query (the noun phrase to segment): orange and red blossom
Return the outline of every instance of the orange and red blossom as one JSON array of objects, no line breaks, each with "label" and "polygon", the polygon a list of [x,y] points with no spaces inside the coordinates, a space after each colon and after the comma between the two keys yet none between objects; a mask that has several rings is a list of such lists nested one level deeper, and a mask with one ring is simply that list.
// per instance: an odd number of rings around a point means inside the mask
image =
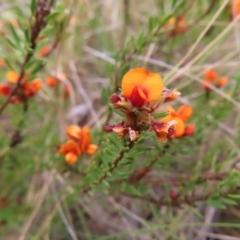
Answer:
[{"label": "orange and red blossom", "polygon": [[183,136],[189,136],[193,135],[193,134],[195,131],[195,125],[194,124],[190,124],[186,126],[185,125],[184,132]]},{"label": "orange and red blossom", "polygon": [[187,29],[185,17],[181,17],[175,18],[177,17],[171,17],[167,23],[164,27],[166,29],[171,29],[171,31],[169,35],[172,36],[173,36],[180,33],[184,33]]},{"label": "orange and red blossom", "polygon": [[25,97],[31,97],[35,95],[42,87],[42,83],[41,80],[37,79],[32,80],[34,81],[29,82],[25,82],[22,86],[21,88],[23,93]]},{"label": "orange and red blossom", "polygon": [[5,97],[9,96],[12,91],[12,87],[6,84],[0,84],[0,95],[4,96]]},{"label": "orange and red blossom", "polygon": [[104,129],[106,133],[114,132],[121,139],[128,135],[130,141],[134,141],[138,139],[142,132],[150,130],[155,132],[160,141],[165,142],[171,137],[174,131],[174,127],[175,121],[171,121],[167,122],[159,121],[155,118],[159,117],[168,113],[160,106],[164,103],[177,99],[180,94],[178,91],[165,89],[164,88],[162,79],[160,75],[156,73],[152,73],[142,68],[137,68],[129,71],[125,74],[122,80],[122,90],[121,94],[114,93],[109,97],[109,102],[116,111],[118,113],[123,117],[119,123],[112,125],[105,126]]},{"label": "orange and red blossom", "polygon": [[7,72],[6,77],[7,81],[13,84],[15,84],[19,81],[20,75],[20,74],[14,71],[11,70]]},{"label": "orange and red blossom", "polygon": [[122,94],[125,98],[129,100],[133,106],[134,107],[139,108],[143,106],[145,104],[153,102],[158,100],[160,97],[162,93],[163,89],[163,82],[161,77],[158,73],[154,73],[150,72],[149,71],[142,68],[136,68],[127,72],[123,77],[121,86],[122,88]]},{"label": "orange and red blossom", "polygon": [[66,129],[66,134],[70,140],[69,139],[66,143],[62,144],[58,152],[61,154],[65,155],[65,159],[67,163],[72,164],[76,163],[77,160],[79,156],[85,153],[91,155],[96,153],[98,149],[98,146],[94,144],[91,144],[90,129],[87,125],[81,128],[79,126],[75,125],[71,125]]},{"label": "orange and red blossom", "polygon": [[156,133],[158,140],[165,143],[172,138],[175,133],[175,126],[176,122],[177,121],[173,120],[166,122],[159,122],[155,120],[152,120],[152,122],[151,126],[152,130]]},{"label": "orange and red blossom", "polygon": [[85,152],[88,154],[95,154],[98,148],[98,146],[93,144],[89,144],[91,143],[90,129],[86,124],[84,127],[80,128],[79,126],[75,125],[70,125],[67,129],[66,134],[69,138],[74,140],[77,141],[80,148],[83,153]]},{"label": "orange and red blossom", "polygon": [[162,119],[162,121],[168,123],[172,121],[175,121],[174,134],[172,134],[172,138],[178,138],[184,136],[189,136],[193,134],[194,132],[194,125],[188,125],[186,126],[185,124],[188,120],[190,116],[191,116],[193,112],[192,107],[186,105],[182,105],[176,112],[172,107],[167,107],[168,112],[169,110],[169,115],[166,117]]},{"label": "orange and red blossom", "polygon": [[65,155],[65,161],[70,164],[75,164],[78,158],[81,153],[80,147],[78,146],[77,142],[76,142],[72,140],[68,140],[66,143],[62,144],[58,152],[63,155]]},{"label": "orange and red blossom", "polygon": [[58,83],[58,82],[57,78],[56,78],[52,76],[47,76],[45,80],[46,84],[50,87],[55,87]]},{"label": "orange and red blossom", "polygon": [[219,77],[218,73],[215,71],[211,69],[212,70],[209,70],[205,71],[204,76],[204,80],[202,84],[202,87],[207,91],[211,91],[211,90],[208,85],[209,84],[211,84],[215,86],[216,87],[221,87],[225,86],[228,82],[228,78],[226,76],[222,77]]},{"label": "orange and red blossom", "polygon": [[35,79],[31,81],[27,81],[28,76],[29,78],[29,73],[25,74],[21,78],[21,74],[18,73],[14,71],[11,70],[7,72],[6,77],[6,78],[9,83],[10,84],[0,84],[0,95],[1,95],[5,97],[9,97],[14,90],[14,94],[10,99],[10,103],[16,104],[22,102],[23,102],[28,98],[33,97],[42,87],[42,83],[40,79]]}]

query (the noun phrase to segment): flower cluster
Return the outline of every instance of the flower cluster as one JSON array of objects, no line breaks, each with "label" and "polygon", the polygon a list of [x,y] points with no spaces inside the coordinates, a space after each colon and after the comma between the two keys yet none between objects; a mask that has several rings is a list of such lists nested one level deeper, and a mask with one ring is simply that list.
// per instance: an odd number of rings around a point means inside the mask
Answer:
[{"label": "flower cluster", "polygon": [[[42,87],[42,81],[39,79],[35,79],[31,81],[27,81],[29,76],[29,74],[24,75],[26,76],[21,77],[17,72],[13,71],[9,71],[6,75],[6,80],[7,78],[8,83],[0,84],[0,95],[7,97],[11,96],[10,102],[14,104],[17,103],[23,102],[25,99],[33,97]],[[16,87],[16,83],[17,85],[19,80],[20,82],[20,86],[17,92],[12,95],[12,93]]]},{"label": "flower cluster", "polygon": [[225,86],[228,82],[228,78],[226,76],[220,77],[219,77],[217,72],[213,70],[207,70],[204,75],[204,82],[203,80],[202,87],[207,91],[211,91],[211,89],[206,85],[210,83],[211,84],[215,86],[220,88],[221,87]]},{"label": "flower cluster", "polygon": [[177,99],[180,94],[177,90],[172,90],[164,89],[163,80],[159,74],[150,72],[142,68],[138,68],[128,71],[123,77],[121,86],[122,88],[122,93],[118,96],[115,92],[109,99],[110,104],[112,104],[115,110],[124,113],[124,119],[120,122],[114,125],[107,126],[103,127],[106,132],[115,132],[119,138],[124,138],[127,134],[132,142],[140,136],[141,132],[147,130],[154,131],[160,141],[165,142],[175,136],[178,137],[184,135],[185,127],[184,123],[192,113],[192,109],[186,106],[183,110],[179,109],[176,113],[172,108],[166,107],[161,107],[163,104]]},{"label": "flower cluster", "polygon": [[90,129],[87,125],[82,128],[76,125],[71,125],[67,128],[66,135],[67,135],[69,139],[66,143],[62,144],[58,152],[63,155],[65,155],[65,161],[69,164],[75,164],[77,161],[79,156],[85,153],[89,154],[90,155],[95,154],[98,149],[98,146],[91,143]]},{"label": "flower cluster", "polygon": [[167,107],[167,109],[169,113],[170,114],[161,120],[167,122],[174,120],[176,121],[175,130],[174,135],[173,133],[172,138],[179,138],[185,136],[189,136],[193,134],[195,129],[195,125],[191,124],[186,125],[186,123],[193,112],[192,107],[185,105],[183,105],[179,107],[177,111],[172,107]]},{"label": "flower cluster", "polygon": [[184,17],[180,17],[176,18],[177,17],[171,17],[167,23],[164,27],[165,29],[170,30],[171,30],[170,32],[170,36],[177,35],[177,34],[186,32],[187,28],[186,24],[185,19]]}]

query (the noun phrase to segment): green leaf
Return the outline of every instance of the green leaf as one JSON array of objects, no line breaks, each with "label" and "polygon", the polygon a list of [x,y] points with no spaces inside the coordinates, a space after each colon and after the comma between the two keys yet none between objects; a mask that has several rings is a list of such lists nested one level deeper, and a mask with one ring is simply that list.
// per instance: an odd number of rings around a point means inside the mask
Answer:
[{"label": "green leaf", "polygon": [[210,199],[207,201],[207,205],[208,204],[216,208],[222,209],[226,209],[226,206],[220,201],[218,200],[220,199]]},{"label": "green leaf", "polygon": [[240,200],[240,195],[232,194],[228,194],[228,197],[231,198],[238,200]]},{"label": "green leaf", "polygon": [[169,112],[161,112],[157,113],[154,113],[153,116],[154,118],[159,119],[163,118],[169,115]]},{"label": "green leaf", "polygon": [[26,28],[25,30],[24,28],[24,32],[25,38],[28,44],[30,44],[31,41],[30,36],[30,30]]},{"label": "green leaf", "polygon": [[14,70],[14,68],[9,59],[8,58],[4,58],[5,62],[9,68],[9,69]]},{"label": "green leaf", "polygon": [[47,21],[52,21],[56,19],[61,12],[57,11],[56,11],[52,13],[47,16]]},{"label": "green leaf", "polygon": [[221,201],[226,204],[229,205],[237,205],[237,202],[231,199],[227,198],[221,198]]},{"label": "green leaf", "polygon": [[122,112],[122,111],[118,109],[114,109],[114,112],[123,117],[126,115]]},{"label": "green leaf", "polygon": [[192,208],[190,208],[191,212],[197,217],[200,219],[203,219],[202,213],[201,215],[196,209]]},{"label": "green leaf", "polygon": [[37,6],[37,0],[31,0],[30,8],[32,16],[36,15],[35,14],[35,13]]},{"label": "green leaf", "polygon": [[8,37],[5,38],[9,45],[10,45],[15,49],[22,51],[22,48],[16,44]]},{"label": "green leaf", "polygon": [[10,24],[10,30],[14,38],[16,43],[20,43],[22,41],[17,32],[16,31],[16,30],[12,24]]}]

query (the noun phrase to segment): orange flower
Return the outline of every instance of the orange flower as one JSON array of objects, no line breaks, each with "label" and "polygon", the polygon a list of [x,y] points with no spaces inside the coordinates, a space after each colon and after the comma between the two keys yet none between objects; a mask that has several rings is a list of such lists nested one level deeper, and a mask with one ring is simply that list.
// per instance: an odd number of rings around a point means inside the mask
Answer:
[{"label": "orange flower", "polygon": [[205,81],[210,82],[211,82],[217,79],[218,77],[218,73],[216,71],[212,70],[207,70],[204,75]]},{"label": "orange flower", "polygon": [[31,97],[35,95],[42,87],[42,83],[41,80],[37,79],[35,79],[31,82],[25,82],[22,87],[22,90],[25,96],[27,97]]},{"label": "orange flower", "polygon": [[12,90],[11,86],[10,86],[6,84],[0,84],[0,95],[5,96],[6,97],[10,95],[8,94],[10,94]]},{"label": "orange flower", "polygon": [[46,45],[47,46],[43,46],[39,51],[37,54],[38,57],[43,57],[48,55],[51,51],[52,50],[51,47],[50,47]]},{"label": "orange flower", "polygon": [[158,140],[165,143],[166,142],[170,139],[172,138],[172,137],[175,133],[174,126],[176,123],[175,119],[173,120],[167,121],[163,122],[165,121],[158,122],[154,120],[152,121],[151,126],[152,130],[154,130],[158,138]]},{"label": "orange flower", "polygon": [[173,120],[175,120],[176,123],[175,127],[175,131],[173,135],[173,137],[181,137],[184,135],[185,129],[185,123],[192,114],[192,109],[191,107],[186,105],[182,105],[178,110],[177,113],[172,107],[168,107],[167,110],[169,111],[169,115],[161,120],[164,122],[169,122]]},{"label": "orange flower", "polygon": [[[11,70],[7,72],[6,77],[7,81],[13,84],[16,84],[19,80],[20,76],[20,74],[12,70]],[[24,75],[20,80],[21,81],[23,82],[26,81],[27,77],[29,77],[29,73],[28,73]]]},{"label": "orange flower", "polygon": [[225,86],[228,82],[228,78],[227,77],[223,77],[219,78],[217,72],[213,70],[207,70],[204,75],[204,82],[202,83],[202,87],[207,91],[211,91],[211,90],[207,85],[206,83],[210,83],[217,87],[221,87]]},{"label": "orange flower", "polygon": [[186,24],[185,17],[180,17],[178,18],[177,29],[176,28],[177,32],[183,33],[184,32],[187,30]]},{"label": "orange flower", "polygon": [[219,79],[217,83],[217,87],[221,87],[225,86],[228,82],[228,78],[227,77],[223,77]]},{"label": "orange flower", "polygon": [[15,84],[16,84],[19,79],[20,75],[16,72],[11,70],[9,71],[8,71],[6,75],[6,80],[7,78],[8,82]]},{"label": "orange flower", "polygon": [[174,35],[178,33],[182,33],[186,31],[187,29],[186,24],[185,17],[181,17],[175,18],[177,17],[171,17],[168,22],[164,27],[166,29],[172,29],[171,33],[170,34],[170,35]]},{"label": "orange flower", "polygon": [[67,129],[66,134],[70,139],[79,140],[81,139],[82,134],[82,130],[79,126],[75,125],[70,125]]},{"label": "orange flower", "polygon": [[80,148],[82,152],[85,152],[89,154],[95,154],[98,148],[97,145],[91,144],[90,145],[91,140],[90,133],[90,128],[86,125],[82,128],[76,125],[72,125],[67,128],[66,135],[71,139],[75,140]]},{"label": "orange flower", "polygon": [[237,17],[240,13],[240,0],[234,0],[232,4],[232,13],[233,17]]},{"label": "orange flower", "polygon": [[51,87],[55,87],[57,85],[58,81],[55,77],[51,76],[47,76],[49,77],[46,77],[45,81],[48,86]]},{"label": "orange flower", "polygon": [[192,107],[186,105],[182,105],[178,110],[176,114],[185,122],[187,122],[189,117],[191,116],[193,112]]},{"label": "orange flower", "polygon": [[75,164],[78,158],[78,157],[81,153],[81,151],[78,145],[75,141],[71,140],[70,140],[63,144],[62,144],[58,152],[63,155],[65,155],[65,161],[70,164]]},{"label": "orange flower", "polygon": [[195,131],[195,125],[194,124],[190,124],[185,127],[183,136],[191,136]]},{"label": "orange flower", "polygon": [[148,103],[156,101],[159,99],[162,93],[163,89],[163,83],[162,79],[160,75],[156,73],[152,73],[142,68],[138,68],[128,71],[124,76],[122,82],[122,95],[131,102],[133,106],[138,108],[142,107],[145,103]]},{"label": "orange flower", "polygon": [[89,144],[87,147],[86,152],[87,154],[92,155],[96,153],[98,149],[98,146],[93,144]]}]

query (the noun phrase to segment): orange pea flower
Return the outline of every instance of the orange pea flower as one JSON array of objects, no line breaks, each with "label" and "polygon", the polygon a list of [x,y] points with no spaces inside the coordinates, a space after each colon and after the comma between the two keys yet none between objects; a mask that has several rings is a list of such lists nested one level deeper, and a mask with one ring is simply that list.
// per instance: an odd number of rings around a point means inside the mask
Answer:
[{"label": "orange pea flower", "polygon": [[234,0],[232,4],[232,13],[233,17],[237,17],[240,13],[240,0]]},{"label": "orange pea flower", "polygon": [[42,83],[41,80],[37,79],[35,79],[31,82],[25,82],[22,87],[22,90],[25,96],[27,97],[31,97],[35,95],[42,87]]},{"label": "orange pea flower", "polygon": [[46,45],[47,46],[43,46],[39,51],[37,54],[38,57],[43,57],[48,55],[51,51],[52,50],[51,47]]},{"label": "orange pea flower", "polygon": [[12,90],[12,87],[6,84],[0,84],[0,95],[4,96],[5,97],[9,96]]},{"label": "orange pea flower", "polygon": [[72,125],[67,128],[66,135],[71,139],[75,140],[80,148],[83,154],[85,151],[86,153],[91,155],[96,153],[97,149],[98,149],[97,145],[91,144],[90,129],[87,125],[82,128],[81,128],[76,125]]},{"label": "orange pea flower", "polygon": [[187,131],[190,129],[186,129],[185,122],[187,122],[189,118],[192,114],[192,107],[186,105],[182,105],[178,110],[179,111],[175,111],[172,107],[168,107],[167,110],[169,111],[169,115],[162,120],[162,121],[167,123],[173,120],[176,122],[175,129],[173,136],[174,137],[178,138],[183,136],[186,130]]},{"label": "orange pea flower", "polygon": [[194,124],[190,124],[185,127],[183,136],[191,136],[195,131],[195,125]]},{"label": "orange pea flower", "polygon": [[207,86],[208,85],[205,83],[209,83],[215,86],[216,87],[221,87],[225,86],[228,82],[228,78],[224,76],[224,77],[219,78],[218,73],[216,71],[212,70],[207,70],[204,75],[204,80],[202,84],[202,86],[205,90],[209,92],[210,91],[212,90]]},{"label": "orange pea flower", "polygon": [[207,70],[204,75],[204,78],[206,82],[212,82],[218,78],[218,73],[216,71],[212,70]]},{"label": "orange pea flower", "polygon": [[185,17],[179,17],[178,20],[177,31],[181,33],[185,32],[187,30]]},{"label": "orange pea flower", "polygon": [[[20,75],[20,74],[12,70],[11,70],[7,72],[6,77],[7,81],[11,83],[11,84],[15,84],[19,81]],[[29,73],[25,74],[20,80],[22,82],[26,81],[27,77],[29,77]]]},{"label": "orange pea flower", "polygon": [[158,140],[165,143],[174,136],[175,132],[175,128],[174,127],[176,123],[176,121],[175,119],[171,119],[173,120],[159,122],[154,120],[152,121],[151,126],[152,130],[155,131],[156,134],[158,138]]},{"label": "orange pea flower", "polygon": [[18,73],[14,71],[11,70],[7,72],[6,77],[7,81],[13,84],[16,84],[19,79],[20,76],[19,73]]},{"label": "orange pea flower", "polygon": [[147,130],[154,131],[160,141],[165,142],[171,138],[174,132],[174,124],[177,122],[173,119],[165,122],[161,121],[160,122],[155,118],[158,118],[165,114],[163,109],[159,107],[164,103],[175,100],[180,96],[180,92],[175,90],[163,89],[163,81],[160,75],[141,68],[136,68],[127,72],[123,77],[121,86],[122,90],[121,94],[113,93],[108,100],[111,105],[121,116],[124,115],[124,118],[119,123],[111,125],[104,126],[104,130],[108,133],[113,132],[121,139],[128,135],[130,141],[136,141],[140,136],[142,132]]},{"label": "orange pea flower", "polygon": [[51,76],[47,76],[49,77],[46,77],[45,81],[48,86],[51,87],[55,87],[58,83],[58,81],[55,77]]},{"label": "orange pea flower", "polygon": [[164,27],[166,29],[172,29],[171,33],[170,31],[170,36],[171,36],[175,35],[179,33],[183,33],[187,30],[185,17],[181,17],[175,18],[177,17],[171,17],[168,22]]},{"label": "orange pea flower", "polygon": [[80,147],[78,145],[75,141],[71,140],[70,140],[63,144],[62,144],[58,152],[59,152],[59,154],[65,155],[65,160],[68,164],[72,164],[71,165],[76,163],[78,158],[81,153]]},{"label": "orange pea flower", "polygon": [[143,106],[144,104],[152,102],[159,100],[163,90],[163,83],[162,79],[160,75],[156,73],[152,73],[142,68],[136,68],[127,72],[124,76],[122,82],[122,95],[131,102],[134,107],[139,108]]},{"label": "orange pea flower", "polygon": [[229,81],[227,77],[223,77],[219,79],[217,83],[217,87],[221,87],[225,86],[228,82]]},{"label": "orange pea flower", "polygon": [[187,122],[189,118],[192,114],[193,112],[192,107],[186,105],[182,105],[178,110],[176,114],[185,122]]}]

